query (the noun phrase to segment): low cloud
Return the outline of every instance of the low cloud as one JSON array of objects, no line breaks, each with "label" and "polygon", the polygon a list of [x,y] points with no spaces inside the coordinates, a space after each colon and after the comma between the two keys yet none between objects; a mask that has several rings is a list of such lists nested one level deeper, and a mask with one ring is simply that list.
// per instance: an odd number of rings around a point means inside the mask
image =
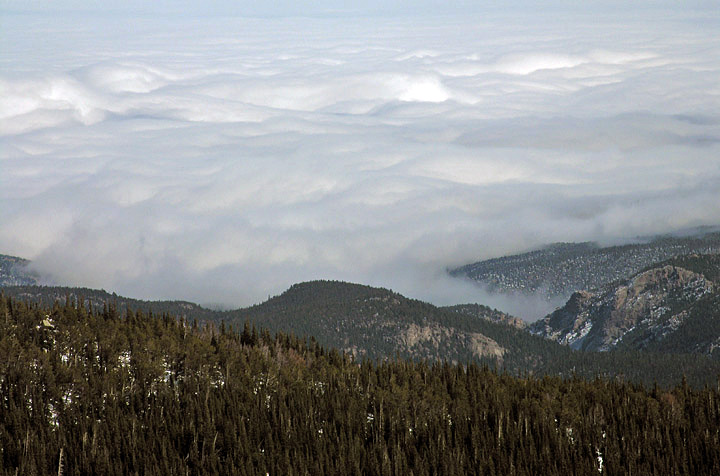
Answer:
[{"label": "low cloud", "polygon": [[38,270],[59,283],[96,287],[145,298],[175,298],[232,306],[253,304],[297,282],[312,279],[341,279],[383,286],[435,303],[483,302],[533,318],[548,310],[547,303],[508,301],[446,275],[445,269],[555,241],[614,240],[720,222],[720,47],[717,24],[706,17],[677,19],[656,11],[658,17],[628,20],[619,16],[545,18],[539,22],[511,16],[429,19],[176,19],[160,22],[95,18],[89,25],[70,17],[61,27],[48,19],[11,15],[4,19],[0,57],[0,251],[33,259]]}]

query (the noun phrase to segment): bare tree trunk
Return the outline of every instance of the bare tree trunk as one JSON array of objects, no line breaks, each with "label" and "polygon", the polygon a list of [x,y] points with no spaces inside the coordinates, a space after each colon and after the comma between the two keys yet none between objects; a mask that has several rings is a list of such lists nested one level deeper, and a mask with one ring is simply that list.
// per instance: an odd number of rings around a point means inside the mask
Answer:
[{"label": "bare tree trunk", "polygon": [[58,476],[62,476],[63,470],[63,464],[64,448],[61,447],[60,452],[58,464]]}]

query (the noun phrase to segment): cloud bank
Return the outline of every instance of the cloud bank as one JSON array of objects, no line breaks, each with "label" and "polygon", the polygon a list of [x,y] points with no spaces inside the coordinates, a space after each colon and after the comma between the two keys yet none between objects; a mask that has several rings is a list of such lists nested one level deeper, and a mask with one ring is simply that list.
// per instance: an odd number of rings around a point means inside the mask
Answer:
[{"label": "cloud bank", "polygon": [[103,288],[142,298],[176,298],[234,306],[253,304],[301,280],[340,279],[389,287],[409,295],[442,304],[488,299],[478,289],[445,276],[447,268],[556,241],[607,240],[720,223],[720,25],[717,12],[671,14],[660,11],[648,15],[504,14],[428,18],[318,19],[176,18],[168,19],[63,17],[62,21],[36,15],[7,15],[3,20],[0,60],[0,252],[33,259],[37,268],[57,282]]}]

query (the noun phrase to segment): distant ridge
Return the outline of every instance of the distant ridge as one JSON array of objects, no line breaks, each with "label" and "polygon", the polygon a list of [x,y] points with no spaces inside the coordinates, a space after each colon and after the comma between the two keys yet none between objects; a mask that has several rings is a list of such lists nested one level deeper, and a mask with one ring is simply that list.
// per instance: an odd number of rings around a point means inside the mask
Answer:
[{"label": "distant ridge", "polygon": [[687,236],[666,235],[653,237],[640,243],[603,247],[594,242],[574,243],[556,243],[535,251],[472,263],[450,271],[451,276],[468,278],[487,288],[491,292],[510,294],[539,295],[549,300],[566,299],[574,292],[580,290],[596,291],[613,282],[626,279],[650,265],[679,255],[720,253],[720,232],[703,229]]},{"label": "distant ridge", "polygon": [[13,256],[0,254],[0,287],[6,286],[27,285],[37,285],[37,276],[30,272],[27,268],[30,262],[25,259]]},{"label": "distant ridge", "polygon": [[445,310],[462,314],[498,323],[509,325],[520,329],[524,329],[527,327],[527,323],[521,319],[510,315],[485,305],[474,303],[476,304],[463,304],[451,306],[447,306],[440,308]]},{"label": "distant ridge", "polygon": [[118,312],[123,313],[127,310],[141,310],[158,315],[165,313],[190,320],[196,319],[199,321],[221,319],[222,312],[210,310],[191,302],[185,301],[154,301],[140,300],[121,296],[102,290],[78,287],[26,285],[22,286],[6,286],[0,289],[6,296],[10,296],[22,301],[37,303],[47,306],[51,306],[56,302],[60,305],[65,305],[68,299],[73,303],[78,303],[82,300],[84,307],[101,310],[104,306],[109,305],[115,306]]}]

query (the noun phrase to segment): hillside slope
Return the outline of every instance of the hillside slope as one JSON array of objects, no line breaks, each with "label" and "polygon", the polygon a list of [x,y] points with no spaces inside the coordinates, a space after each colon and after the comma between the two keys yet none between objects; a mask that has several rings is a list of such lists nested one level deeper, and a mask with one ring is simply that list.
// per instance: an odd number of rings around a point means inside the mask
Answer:
[{"label": "hillside slope", "polygon": [[508,349],[482,332],[486,329],[480,320],[443,311],[430,304],[410,299],[386,289],[335,281],[315,281],[294,285],[284,293],[256,306],[231,313],[233,322],[251,321],[275,331],[290,331],[299,335],[312,336],[324,345],[340,349],[355,356],[375,359],[395,355],[417,359],[464,361],[487,358],[502,360]]},{"label": "hillside slope", "polygon": [[148,301],[125,297],[102,290],[74,287],[24,285],[22,286],[5,286],[1,290],[4,295],[12,297],[18,300],[41,304],[45,306],[51,306],[56,303],[64,306],[68,300],[76,303],[81,302],[89,309],[101,310],[106,306],[113,306],[118,313],[123,314],[129,309],[138,310],[159,315],[165,313],[192,321],[194,319],[200,321],[222,319],[223,313],[219,311],[210,310],[191,302],[185,301]]},{"label": "hillside slope", "polygon": [[18,257],[0,254],[0,287],[5,286],[28,285],[37,285],[37,276],[28,270],[29,261]]},{"label": "hillside slope", "polygon": [[477,262],[449,271],[452,276],[472,279],[493,292],[512,294],[539,295],[549,300],[553,300],[559,297],[566,299],[574,292],[579,290],[596,291],[613,282],[627,279],[649,266],[676,256],[691,254],[710,254],[720,252],[720,233],[714,232],[682,237],[668,236],[655,237],[646,242],[618,246],[602,247],[595,243],[557,243],[535,251]]},{"label": "hillside slope", "polygon": [[607,353],[579,352],[506,323],[498,323],[453,309],[439,308],[427,303],[410,299],[386,289],[333,281],[317,281],[295,285],[286,292],[259,305],[225,315],[236,328],[249,321],[273,331],[291,332],[299,336],[314,337],[321,345],[340,349],[353,355],[375,359],[397,356],[414,360],[443,360],[457,362],[477,361],[500,367],[514,374],[580,375],[588,377],[622,375],[626,379],[650,384],[679,382],[683,375],[694,381],[714,382],[720,371],[720,363],[700,356],[627,351]]},{"label": "hillside slope", "polygon": [[446,306],[439,308],[447,311],[454,312],[497,323],[509,325],[519,329],[523,329],[527,327],[527,323],[521,319],[500,311],[481,304],[473,303],[475,304],[462,304],[450,306]]},{"label": "hillside slope", "polygon": [[639,272],[630,279],[616,284],[601,292],[581,291],[574,293],[566,305],[531,326],[531,332],[578,349],[597,351],[628,349],[667,352],[686,352],[720,356],[720,255],[701,255],[694,254],[674,258]]},{"label": "hillside slope", "polygon": [[248,324],[275,332],[279,331],[314,340],[325,347],[339,349],[360,359],[382,360],[400,357],[418,361],[478,362],[498,367],[515,375],[533,374],[537,375],[620,376],[627,380],[649,384],[676,385],[684,375],[693,385],[714,384],[720,371],[720,361],[697,355],[667,353],[624,351],[601,353],[575,351],[568,347],[509,325],[406,298],[389,290],[342,282],[317,281],[295,285],[284,293],[256,306],[227,312],[209,311],[191,303],[177,302],[150,302],[129,299],[99,291],[84,289],[36,287],[5,288],[4,293],[15,292],[23,301],[50,303],[61,295],[64,303],[66,294],[74,304],[81,295],[86,309],[102,312],[107,304],[108,310],[124,316],[128,310],[150,312],[156,315],[179,315],[189,322],[196,320],[227,328],[242,329]]}]

